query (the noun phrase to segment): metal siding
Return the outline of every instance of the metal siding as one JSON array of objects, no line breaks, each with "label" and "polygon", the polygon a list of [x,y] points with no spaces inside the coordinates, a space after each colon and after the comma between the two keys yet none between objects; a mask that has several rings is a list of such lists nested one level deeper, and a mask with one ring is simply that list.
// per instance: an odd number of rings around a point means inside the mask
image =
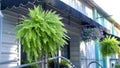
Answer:
[{"label": "metal siding", "polygon": [[[74,25],[70,24],[70,25],[65,24],[67,31],[68,29],[68,34],[71,39],[70,40],[70,44],[69,42],[70,46],[70,61],[74,64],[76,64],[74,65],[78,68],[80,68],[80,50],[79,46],[80,42],[79,44],[80,38],[81,27],[76,27],[81,25],[78,25],[80,24]],[[74,23],[76,22],[71,22],[71,21],[69,22]]]},{"label": "metal siding", "polygon": [[[18,45],[15,40],[15,32],[14,27],[15,29],[15,24],[13,23],[16,23],[8,19],[14,19],[14,18],[6,16],[1,19],[3,19],[1,23],[3,23],[1,26],[3,27],[0,32],[2,32],[0,34],[2,34],[2,37],[0,37],[1,39],[1,50],[0,48],[1,52],[0,60],[1,58],[0,62],[9,61],[10,60],[14,60],[18,59],[18,49],[17,51]],[[18,62],[11,62],[13,63],[4,64],[0,65],[0,68],[9,68],[9,67],[18,65]]]},{"label": "metal siding", "polygon": [[2,40],[2,14],[0,10],[0,61],[1,59],[1,50],[2,42],[1,44]]},{"label": "metal siding", "polygon": [[77,68],[80,68],[80,53],[79,42],[80,40],[78,35],[71,34],[70,37],[71,38],[70,43],[70,59],[72,63],[76,65]]}]

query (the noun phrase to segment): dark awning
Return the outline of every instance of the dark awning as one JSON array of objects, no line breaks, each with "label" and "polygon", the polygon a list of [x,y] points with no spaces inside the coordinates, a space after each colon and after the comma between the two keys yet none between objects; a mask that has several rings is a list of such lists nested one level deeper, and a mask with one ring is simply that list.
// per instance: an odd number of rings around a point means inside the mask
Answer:
[{"label": "dark awning", "polygon": [[[80,12],[69,6],[59,0],[55,0],[51,1],[47,0],[45,1],[51,2],[47,4],[53,3],[55,3],[54,4],[55,7],[61,11],[66,11],[68,13],[69,11],[70,16],[72,16],[77,19],[82,21],[83,22],[82,25],[86,25],[86,24],[91,26],[98,27],[104,30],[105,31],[107,31],[107,29],[96,22],[90,18]],[[10,8],[14,6],[18,7],[19,5],[23,4],[24,5],[28,3],[28,2],[32,2],[31,3],[35,1],[36,0],[1,0],[1,9],[3,10],[7,8]],[[53,5],[53,4],[50,4],[52,5]],[[53,2],[53,1],[54,1],[55,2]]]},{"label": "dark awning", "polygon": [[28,3],[28,2],[32,2],[31,3],[35,1],[33,0],[1,0],[1,10],[8,8],[10,8],[14,6],[18,7],[21,3],[22,4],[24,5]]},{"label": "dark awning", "polygon": [[120,37],[114,35],[106,32],[103,32],[104,36],[108,35],[109,36],[114,37],[119,41],[120,41]]},{"label": "dark awning", "polygon": [[[114,37],[119,41],[120,41],[120,37],[114,35],[106,32],[103,32],[105,37],[106,35],[109,36]],[[105,38],[100,39],[103,40]],[[120,44],[119,45],[120,47]]]}]

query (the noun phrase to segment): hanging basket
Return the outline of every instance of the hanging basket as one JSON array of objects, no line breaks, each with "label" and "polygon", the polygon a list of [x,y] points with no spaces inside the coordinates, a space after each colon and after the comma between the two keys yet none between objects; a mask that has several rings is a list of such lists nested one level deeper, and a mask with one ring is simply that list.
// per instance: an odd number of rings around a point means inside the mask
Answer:
[{"label": "hanging basket", "polygon": [[97,28],[84,28],[82,32],[82,40],[85,41],[94,40],[99,39],[103,37],[103,31]]},{"label": "hanging basket", "polygon": [[119,45],[119,41],[117,41],[117,39],[115,37],[107,36],[100,42],[100,47],[101,53],[103,57],[111,56],[119,53],[120,51],[120,47],[117,45]]},{"label": "hanging basket", "polygon": [[66,40],[70,39],[69,38],[66,34],[67,34],[67,30],[64,27],[64,25],[61,20],[63,19],[57,14],[56,13],[55,11],[49,10],[44,11],[41,7],[37,6],[37,8],[35,5],[34,9],[29,9],[29,13],[28,16],[30,17],[24,16],[23,15],[23,20],[20,24],[16,26],[17,31],[16,36],[17,39],[20,39],[21,44],[23,49],[23,53],[24,51],[27,55],[27,60],[30,62],[32,62],[40,60],[40,57],[42,57],[42,55],[46,54],[47,57],[51,57],[56,55],[58,49],[62,47],[66,44],[67,44]]}]

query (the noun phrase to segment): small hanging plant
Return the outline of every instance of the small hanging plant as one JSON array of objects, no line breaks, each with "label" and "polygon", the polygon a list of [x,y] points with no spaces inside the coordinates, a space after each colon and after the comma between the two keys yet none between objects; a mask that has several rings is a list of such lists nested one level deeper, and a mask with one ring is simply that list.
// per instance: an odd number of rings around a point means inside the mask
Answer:
[{"label": "small hanging plant", "polygon": [[97,28],[84,28],[82,32],[82,39],[83,41],[87,41],[99,39],[103,37],[103,31]]},{"label": "small hanging plant", "polygon": [[100,50],[103,57],[111,56],[116,54],[120,53],[120,47],[118,45],[120,44],[119,40],[118,42],[117,39],[115,37],[107,36],[100,42]]},{"label": "small hanging plant", "polygon": [[56,12],[49,10],[51,11],[44,11],[42,8],[38,7],[34,7],[34,9],[29,9],[29,17],[25,17],[24,15],[23,20],[24,21],[20,22],[22,23],[16,26],[17,28],[17,32],[16,36],[18,40],[19,38],[24,52],[26,52],[28,61],[31,62],[37,61],[40,60],[41,55],[43,55],[43,50],[44,52],[47,56],[53,56],[57,53],[57,49],[63,47],[66,43],[67,38],[68,40],[68,36],[66,35],[67,31],[64,27],[64,25],[61,21],[62,18],[57,14],[56,13]]}]

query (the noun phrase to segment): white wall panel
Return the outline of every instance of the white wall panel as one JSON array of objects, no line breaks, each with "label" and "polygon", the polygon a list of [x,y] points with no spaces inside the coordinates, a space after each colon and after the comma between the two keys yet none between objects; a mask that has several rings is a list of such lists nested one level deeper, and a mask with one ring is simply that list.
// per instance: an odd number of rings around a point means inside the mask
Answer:
[{"label": "white wall panel", "polygon": [[[1,34],[0,40],[1,38],[0,43],[0,52],[1,50],[0,55],[0,62],[8,61],[12,60],[16,60],[18,57],[19,59],[18,54],[19,54],[18,51],[19,47],[18,49],[18,45],[16,41],[15,34],[16,33],[15,28],[16,25],[15,25],[17,21],[17,17],[13,17],[9,15],[9,13],[8,11],[6,15],[4,12],[3,10],[3,18],[1,18],[2,20],[2,26],[1,24],[2,27],[0,32]],[[18,65],[18,62],[11,62],[13,63],[9,63],[0,65],[0,68],[9,68],[9,67]]]}]

